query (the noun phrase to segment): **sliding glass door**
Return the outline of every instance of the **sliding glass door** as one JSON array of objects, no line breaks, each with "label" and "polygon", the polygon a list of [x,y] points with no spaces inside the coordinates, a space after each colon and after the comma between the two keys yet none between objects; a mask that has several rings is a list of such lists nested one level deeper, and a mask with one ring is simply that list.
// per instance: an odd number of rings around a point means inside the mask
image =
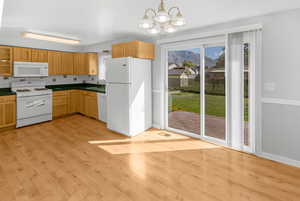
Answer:
[{"label": "sliding glass door", "polygon": [[[253,133],[255,129],[254,122],[255,115],[254,112],[255,105],[254,68],[255,59],[254,48],[254,43],[255,39],[254,34],[250,32],[246,34],[239,33],[233,34],[227,38],[229,40],[219,38],[215,40],[199,41],[199,46],[191,42],[187,46],[183,43],[168,49],[167,47],[165,53],[167,58],[166,83],[167,89],[165,98],[167,107],[165,115],[166,123],[166,128],[178,132],[236,148],[242,150],[249,152],[253,152],[255,139]],[[225,52],[225,43],[227,41],[227,48]]]},{"label": "sliding glass door", "polygon": [[205,96],[204,100],[205,110],[204,112],[205,116],[205,129],[204,136],[205,136],[225,141],[226,139],[226,90],[225,67],[225,46],[221,45],[216,46],[205,47],[205,67],[204,86]]},{"label": "sliding glass door", "polygon": [[188,49],[172,50],[168,50],[168,63],[167,67],[168,85],[168,114],[167,123],[170,128],[186,132],[195,134],[200,135],[200,107],[201,109],[200,100],[200,79],[201,65],[200,48],[186,48]]},{"label": "sliding glass door", "polygon": [[168,52],[167,79],[168,90],[167,99],[168,108],[167,115],[167,127],[176,130],[191,134],[210,138],[225,142],[226,138],[226,92],[225,69],[225,45],[219,45],[206,47],[202,45],[197,48],[175,49],[170,49]]}]

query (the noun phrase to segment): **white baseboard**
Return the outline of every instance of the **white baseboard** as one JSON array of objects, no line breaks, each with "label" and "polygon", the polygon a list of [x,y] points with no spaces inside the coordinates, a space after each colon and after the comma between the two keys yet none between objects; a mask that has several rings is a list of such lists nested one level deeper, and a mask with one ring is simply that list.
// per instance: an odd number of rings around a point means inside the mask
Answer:
[{"label": "white baseboard", "polygon": [[158,124],[152,124],[153,129],[154,128],[161,129],[161,126]]},{"label": "white baseboard", "polygon": [[300,161],[299,161],[285,157],[281,156],[268,153],[264,152],[256,154],[257,156],[271,160],[285,164],[300,168]]}]

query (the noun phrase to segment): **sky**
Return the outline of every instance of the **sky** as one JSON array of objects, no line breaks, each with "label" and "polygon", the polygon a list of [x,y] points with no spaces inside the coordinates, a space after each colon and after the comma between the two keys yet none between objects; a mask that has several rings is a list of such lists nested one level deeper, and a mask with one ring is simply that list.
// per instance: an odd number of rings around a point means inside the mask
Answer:
[{"label": "sky", "polygon": [[[216,59],[223,53],[224,49],[224,47],[222,46],[218,46],[220,47],[209,47],[205,49],[205,52],[206,56],[212,59]],[[200,48],[192,48],[194,49],[189,49],[189,51],[191,51],[197,54],[200,54]]]}]

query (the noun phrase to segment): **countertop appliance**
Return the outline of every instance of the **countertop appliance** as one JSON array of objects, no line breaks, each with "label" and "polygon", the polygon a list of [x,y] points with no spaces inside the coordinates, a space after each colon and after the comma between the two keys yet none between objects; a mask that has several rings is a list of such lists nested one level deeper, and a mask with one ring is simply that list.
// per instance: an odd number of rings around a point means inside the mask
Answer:
[{"label": "countertop appliance", "polygon": [[128,136],[134,136],[144,131],[152,126],[152,105],[151,82],[151,60],[133,58],[130,57],[126,58],[119,58],[109,59],[107,62],[106,76],[107,114],[107,127],[109,129]]},{"label": "countertop appliance", "polygon": [[40,62],[14,62],[14,77],[44,77],[48,76],[48,63]]},{"label": "countertop appliance", "polygon": [[46,88],[46,81],[20,81],[18,82],[12,82],[12,91],[16,92],[17,106],[16,116],[17,120],[16,125],[17,128],[29,125],[46,121],[52,120],[52,90]]}]

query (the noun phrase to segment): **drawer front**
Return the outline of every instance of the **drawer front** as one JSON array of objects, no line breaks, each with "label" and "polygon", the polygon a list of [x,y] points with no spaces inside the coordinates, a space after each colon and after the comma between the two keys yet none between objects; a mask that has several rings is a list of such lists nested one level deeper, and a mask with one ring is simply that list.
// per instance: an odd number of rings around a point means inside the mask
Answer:
[{"label": "drawer front", "polygon": [[53,99],[53,106],[66,105],[68,104],[68,101],[67,96],[54,96]]},{"label": "drawer front", "polygon": [[67,90],[62,90],[64,91],[55,91],[53,92],[53,96],[65,96],[69,93],[68,92]]},{"label": "drawer front", "polygon": [[86,91],[85,94],[92,97],[97,97],[97,93],[96,92]]},{"label": "drawer front", "polygon": [[12,102],[16,101],[16,96],[15,95],[11,95],[9,96],[1,96],[0,99],[0,103],[8,102]]}]

